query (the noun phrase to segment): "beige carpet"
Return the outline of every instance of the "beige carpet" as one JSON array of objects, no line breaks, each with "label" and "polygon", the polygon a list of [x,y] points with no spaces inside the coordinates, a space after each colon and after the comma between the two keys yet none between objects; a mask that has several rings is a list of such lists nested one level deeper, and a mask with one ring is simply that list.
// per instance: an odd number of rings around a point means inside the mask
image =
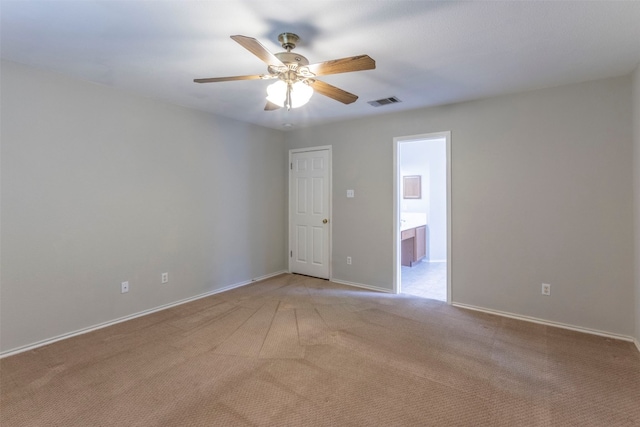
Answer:
[{"label": "beige carpet", "polygon": [[437,301],[410,296],[375,293],[302,276],[284,275],[0,360],[1,389],[0,422],[1,427],[26,426],[468,426],[640,426],[640,354],[630,343],[459,309]]}]

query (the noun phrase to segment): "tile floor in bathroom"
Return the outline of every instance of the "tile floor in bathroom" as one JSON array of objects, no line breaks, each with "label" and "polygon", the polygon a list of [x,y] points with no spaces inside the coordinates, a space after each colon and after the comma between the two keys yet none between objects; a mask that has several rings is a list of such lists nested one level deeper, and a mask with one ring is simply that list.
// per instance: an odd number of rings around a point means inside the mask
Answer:
[{"label": "tile floor in bathroom", "polygon": [[401,273],[402,284],[401,289],[402,293],[443,301],[447,299],[447,262],[433,262],[423,261],[412,267],[402,266]]}]

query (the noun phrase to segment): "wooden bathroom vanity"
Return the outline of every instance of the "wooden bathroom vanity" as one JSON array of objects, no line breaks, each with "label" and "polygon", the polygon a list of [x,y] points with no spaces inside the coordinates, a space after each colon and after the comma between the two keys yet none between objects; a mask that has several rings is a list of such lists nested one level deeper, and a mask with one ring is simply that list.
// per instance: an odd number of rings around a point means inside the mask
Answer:
[{"label": "wooden bathroom vanity", "polygon": [[427,256],[428,227],[427,222],[427,215],[420,213],[411,213],[403,212],[401,222],[400,233],[401,231],[401,264],[404,266],[413,266]]}]

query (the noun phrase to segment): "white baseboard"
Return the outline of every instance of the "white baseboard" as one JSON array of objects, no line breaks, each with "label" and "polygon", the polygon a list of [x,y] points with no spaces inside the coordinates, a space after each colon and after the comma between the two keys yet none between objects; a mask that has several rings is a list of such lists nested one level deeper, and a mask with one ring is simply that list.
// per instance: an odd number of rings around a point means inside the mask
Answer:
[{"label": "white baseboard", "polygon": [[393,293],[393,291],[388,289],[378,287],[364,284],[346,281],[341,280],[333,278],[329,280],[334,283],[343,284],[349,286],[357,287],[380,292],[389,293]]},{"label": "white baseboard", "polygon": [[249,280],[230,285],[201,294],[146,310],[88,327],[60,335],[23,346],[5,351],[0,353],[0,359],[6,357],[14,355],[76,336],[84,334],[100,329],[130,320],[183,304],[230,290],[286,273],[286,270],[276,272]]},{"label": "white baseboard", "polygon": [[[208,292],[167,304],[102,323],[23,346],[5,351],[0,353],[0,359],[27,351],[69,338],[87,333],[163,310],[247,285],[256,282],[287,273],[286,269],[245,281],[241,282]],[[633,342],[640,353],[640,341],[633,337],[605,332],[531,317],[454,302],[452,305],[460,308],[478,311],[501,316],[580,332]],[[393,293],[392,290],[364,284],[334,279],[330,280],[335,283],[386,293]]]},{"label": "white baseboard", "polygon": [[486,313],[540,324],[594,335],[631,342],[635,342],[640,352],[640,347],[637,340],[630,336],[623,335],[567,324],[517,314],[470,305],[453,302],[452,305],[460,308],[483,312]]}]

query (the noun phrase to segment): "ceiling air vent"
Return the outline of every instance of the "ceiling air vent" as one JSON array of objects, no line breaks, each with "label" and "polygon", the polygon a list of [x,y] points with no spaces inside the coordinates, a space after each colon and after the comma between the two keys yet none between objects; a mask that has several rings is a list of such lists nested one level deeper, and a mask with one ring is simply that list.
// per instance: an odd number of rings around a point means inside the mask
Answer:
[{"label": "ceiling air vent", "polygon": [[374,107],[378,107],[392,104],[402,102],[401,100],[394,96],[392,96],[392,97],[380,99],[374,101],[370,101],[367,103],[371,105]]}]

